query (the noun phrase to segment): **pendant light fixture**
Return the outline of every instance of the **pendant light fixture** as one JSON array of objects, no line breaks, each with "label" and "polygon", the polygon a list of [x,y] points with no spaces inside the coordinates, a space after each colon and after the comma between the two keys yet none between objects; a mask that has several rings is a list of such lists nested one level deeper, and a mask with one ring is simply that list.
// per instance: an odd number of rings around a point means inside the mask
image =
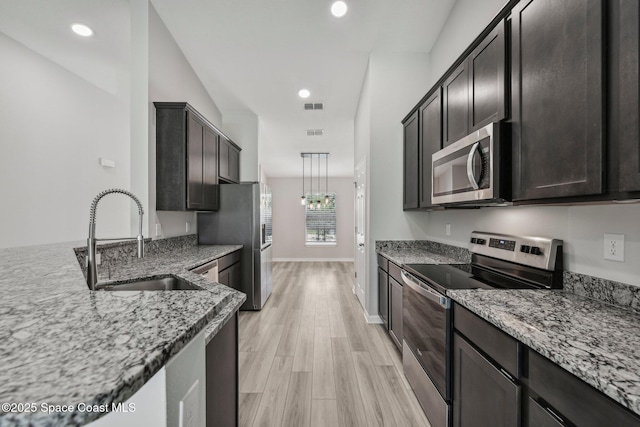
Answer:
[{"label": "pendant light fixture", "polygon": [[[329,201],[328,188],[328,159],[329,153],[300,153],[303,161],[303,174],[302,178],[303,182],[303,192],[300,204],[310,210],[322,209],[321,195],[321,161],[324,157],[325,165],[325,195],[324,206],[328,205]],[[309,178],[310,186],[308,198],[305,192],[306,169],[305,164],[307,157],[310,165],[309,169],[310,173]],[[317,172],[316,180],[317,182],[317,194],[314,194],[313,189],[314,170],[313,166],[314,160],[316,160]]]},{"label": "pendant light fixture", "polygon": [[305,180],[305,160],[304,156],[302,156],[303,166],[303,172],[302,176],[303,190],[301,198],[301,205],[304,206],[305,206],[306,202],[305,187],[304,188]]},{"label": "pendant light fixture", "polygon": [[317,204],[317,209],[321,209],[320,194],[319,195],[320,189],[320,155],[317,156],[318,162],[318,192],[316,206]]},{"label": "pendant light fixture", "polygon": [[325,158],[325,206],[327,206],[329,202],[328,187],[328,153],[327,156]]}]

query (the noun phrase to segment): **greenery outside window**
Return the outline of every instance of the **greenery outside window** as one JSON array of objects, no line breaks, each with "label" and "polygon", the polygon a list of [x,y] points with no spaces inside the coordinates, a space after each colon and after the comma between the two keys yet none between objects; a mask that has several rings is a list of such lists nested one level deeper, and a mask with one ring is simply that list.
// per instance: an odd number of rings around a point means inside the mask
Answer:
[{"label": "greenery outside window", "polygon": [[[336,193],[317,193],[315,194],[306,194],[305,221],[306,236],[305,243],[310,244],[334,244],[337,242],[336,237]],[[318,208],[318,200],[321,206]],[[310,205],[309,201],[313,201]]]}]

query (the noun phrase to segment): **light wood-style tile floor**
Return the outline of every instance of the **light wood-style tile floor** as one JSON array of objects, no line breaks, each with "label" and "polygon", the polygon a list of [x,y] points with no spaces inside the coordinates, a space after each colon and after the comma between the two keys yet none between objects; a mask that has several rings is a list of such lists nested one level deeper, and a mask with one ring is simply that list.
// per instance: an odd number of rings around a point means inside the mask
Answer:
[{"label": "light wood-style tile floor", "polygon": [[240,364],[240,426],[311,426],[430,426],[402,372],[401,357],[381,325],[366,324],[361,307],[352,291],[353,275],[353,264],[337,262],[274,262],[273,278],[274,286],[272,295],[260,312],[240,312],[239,354]]}]

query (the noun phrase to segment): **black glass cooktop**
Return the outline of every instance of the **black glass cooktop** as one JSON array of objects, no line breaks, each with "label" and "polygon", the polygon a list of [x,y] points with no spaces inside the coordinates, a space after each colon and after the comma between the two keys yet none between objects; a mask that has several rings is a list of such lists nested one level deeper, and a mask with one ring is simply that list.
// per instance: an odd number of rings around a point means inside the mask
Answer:
[{"label": "black glass cooktop", "polygon": [[526,281],[514,278],[512,274],[508,275],[498,271],[486,268],[473,264],[447,265],[440,264],[405,264],[403,268],[411,274],[432,286],[444,294],[447,289],[539,289],[540,287]]}]

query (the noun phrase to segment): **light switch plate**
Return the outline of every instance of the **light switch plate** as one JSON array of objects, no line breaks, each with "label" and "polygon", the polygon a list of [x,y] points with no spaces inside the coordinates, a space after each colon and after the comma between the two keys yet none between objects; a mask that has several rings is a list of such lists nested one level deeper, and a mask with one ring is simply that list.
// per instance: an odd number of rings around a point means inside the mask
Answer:
[{"label": "light switch plate", "polygon": [[604,234],[604,259],[616,261],[620,262],[624,262],[624,235],[618,234]]},{"label": "light switch plate", "polygon": [[199,413],[199,380],[196,380],[179,403],[179,427],[199,427],[203,424],[203,420],[200,420]]},{"label": "light switch plate", "polygon": [[451,224],[446,224],[445,228],[445,232],[446,236],[450,236],[451,234]]},{"label": "light switch plate", "polygon": [[156,223],[156,232],[155,230],[156,237],[158,237],[162,235],[161,223]]}]

